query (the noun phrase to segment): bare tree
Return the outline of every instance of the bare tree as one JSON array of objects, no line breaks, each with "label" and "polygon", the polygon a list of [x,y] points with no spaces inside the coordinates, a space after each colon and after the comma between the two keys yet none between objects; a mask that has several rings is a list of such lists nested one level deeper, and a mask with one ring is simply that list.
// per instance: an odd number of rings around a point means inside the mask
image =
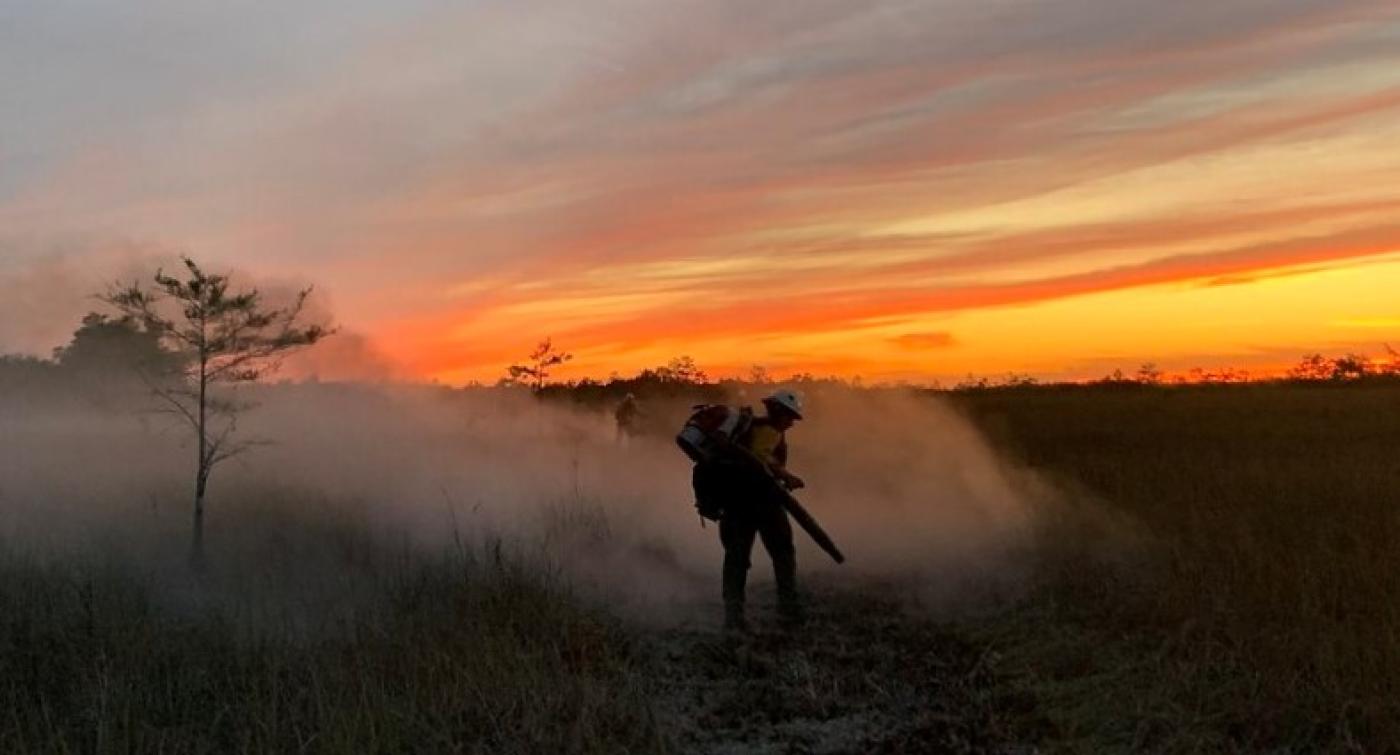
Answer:
[{"label": "bare tree", "polygon": [[524,365],[510,365],[507,370],[509,383],[530,385],[537,394],[542,390],[553,368],[573,359],[572,354],[556,349],[549,337],[538,344],[536,348],[529,356],[529,363]]},{"label": "bare tree", "polygon": [[197,448],[191,554],[194,565],[203,564],[203,530],[205,497],[210,474],[217,465],[260,444],[256,440],[236,440],[238,416],[251,405],[214,392],[217,385],[255,382],[277,367],[283,355],[315,343],[334,332],[323,326],[301,323],[310,289],[301,290],[285,308],[266,308],[257,289],[229,292],[229,276],[206,274],[192,259],[182,258],[188,277],[182,280],[157,270],[154,289],[135,283],[118,287],[102,298],[126,316],[140,321],[150,333],[157,334],[164,346],[182,358],[172,380],[150,382],[165,411],[187,423],[196,436]]}]

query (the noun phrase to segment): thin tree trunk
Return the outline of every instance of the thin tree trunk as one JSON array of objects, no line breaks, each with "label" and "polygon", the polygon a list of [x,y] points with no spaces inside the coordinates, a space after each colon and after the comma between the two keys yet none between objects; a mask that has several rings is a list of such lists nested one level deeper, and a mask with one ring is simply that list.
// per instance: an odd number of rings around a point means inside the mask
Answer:
[{"label": "thin tree trunk", "polygon": [[197,481],[193,515],[191,552],[190,557],[191,565],[197,570],[203,569],[204,563],[203,529],[204,511],[205,479],[201,470],[201,478]]},{"label": "thin tree trunk", "polygon": [[209,472],[210,461],[208,455],[207,416],[207,359],[201,356],[199,379],[198,414],[198,457],[192,529],[192,538],[190,559],[192,567],[199,571],[204,565],[203,531],[204,509],[204,500]]}]

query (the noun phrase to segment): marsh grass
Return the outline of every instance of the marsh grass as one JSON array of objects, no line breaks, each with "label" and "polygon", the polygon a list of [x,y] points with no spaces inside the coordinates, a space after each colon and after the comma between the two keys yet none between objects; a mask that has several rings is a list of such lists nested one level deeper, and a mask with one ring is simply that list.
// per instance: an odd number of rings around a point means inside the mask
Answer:
[{"label": "marsh grass", "polygon": [[[696,713],[661,690],[710,690],[712,704],[807,727],[815,747],[844,705],[896,719],[889,751],[947,751],[943,741],[1027,742],[1051,752],[1388,752],[1400,741],[1400,385],[1367,382],[1341,385],[1259,385],[1167,388],[1107,386],[966,392],[952,398],[1014,463],[1027,467],[1059,494],[1035,512],[1039,535],[1028,589],[1013,607],[934,627],[855,600],[850,584],[831,587],[817,635],[760,649],[819,683],[807,708],[785,697],[792,686],[761,663],[740,679],[731,655],[672,658],[677,644],[622,621],[576,591],[548,554],[595,554],[626,530],[592,501],[573,495],[530,520],[537,542],[492,539],[468,509],[445,500],[437,548],[389,531],[353,500],[326,500],[321,493],[226,483],[216,512],[207,573],[196,576],[184,569],[184,514],[136,501],[117,522],[73,543],[73,528],[0,542],[0,752],[318,752],[644,753],[677,751],[675,719]],[[84,503],[56,489],[52,500],[25,502],[25,515]],[[773,710],[751,709],[753,690],[774,689]],[[706,635],[680,649],[719,647]],[[95,458],[106,441],[97,438],[82,450]],[[716,747],[749,734],[737,725]]]},{"label": "marsh grass", "polygon": [[1022,666],[1030,684],[1054,710],[1067,749],[1155,751],[1395,751],[1400,737],[1400,494],[1400,384],[1378,382],[1346,385],[1264,385],[1172,388],[1076,388],[990,392],[960,397],[960,404],[1011,456],[1052,478],[1067,495],[1063,510],[1048,516],[1042,586],[1022,608],[982,628]]},{"label": "marsh grass", "polygon": [[7,551],[0,563],[0,752],[453,752],[530,753],[655,752],[665,750],[647,705],[648,691],[632,653],[633,640],[620,625],[584,603],[506,542],[464,543],[438,556],[375,541],[360,524],[278,514],[269,507],[242,524],[247,531],[274,534],[240,541],[231,524],[205,575],[194,577],[109,552],[49,559]]}]

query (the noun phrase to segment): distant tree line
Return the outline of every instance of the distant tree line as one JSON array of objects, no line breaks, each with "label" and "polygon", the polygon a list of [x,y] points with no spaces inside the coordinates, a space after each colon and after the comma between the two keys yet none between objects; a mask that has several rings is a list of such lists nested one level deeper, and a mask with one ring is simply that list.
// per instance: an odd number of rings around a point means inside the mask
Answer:
[{"label": "distant tree line", "polygon": [[1400,353],[1384,344],[1385,357],[1375,357],[1354,353],[1331,357],[1318,353],[1306,354],[1292,367],[1282,373],[1261,373],[1234,367],[1207,368],[1195,367],[1183,373],[1169,374],[1154,363],[1146,363],[1130,373],[1117,369],[1099,379],[1079,382],[1042,382],[1031,376],[1013,373],[1001,378],[970,376],[951,387],[953,391],[965,391],[1098,386],[1126,388],[1161,386],[1222,385],[1253,383],[1341,383],[1366,380],[1400,380]]},{"label": "distant tree line", "polygon": [[27,402],[72,401],[96,410],[130,410],[146,392],[153,377],[179,368],[180,357],[161,346],[159,337],[132,318],[92,312],[85,316],[66,344],[55,349],[49,358],[13,354],[0,356],[0,394],[24,397]]},{"label": "distant tree line", "polygon": [[[837,385],[857,388],[866,387],[860,378],[817,377],[807,373],[795,373],[778,382],[764,366],[754,365],[746,376],[713,381],[691,356],[679,356],[660,366],[644,369],[629,378],[613,373],[606,381],[589,378],[549,382],[551,369],[573,359],[573,355],[558,348],[550,338],[545,340],[530,354],[527,362],[509,367],[507,375],[496,384],[503,387],[525,386],[542,397],[569,397],[576,401],[595,403],[618,399],[629,393],[639,396],[687,396],[716,398],[775,383]],[[1195,368],[1173,375],[1151,361],[1128,373],[1119,368],[1093,381],[1042,381],[1032,375],[1012,372],[999,377],[970,375],[948,387],[936,381],[927,384],[883,383],[877,387],[903,387],[956,392],[1084,387],[1089,386],[1130,388],[1159,386],[1218,385],[1269,382],[1343,382],[1359,380],[1400,378],[1400,353],[1384,344],[1385,356],[1374,358],[1354,352],[1330,358],[1319,353],[1309,353],[1284,373],[1260,373],[1237,367]]]},{"label": "distant tree line", "polygon": [[1291,379],[1303,381],[1348,381],[1374,377],[1400,377],[1400,355],[1386,343],[1384,347],[1387,356],[1378,360],[1360,354],[1350,353],[1330,358],[1318,353],[1307,354],[1288,374]]}]

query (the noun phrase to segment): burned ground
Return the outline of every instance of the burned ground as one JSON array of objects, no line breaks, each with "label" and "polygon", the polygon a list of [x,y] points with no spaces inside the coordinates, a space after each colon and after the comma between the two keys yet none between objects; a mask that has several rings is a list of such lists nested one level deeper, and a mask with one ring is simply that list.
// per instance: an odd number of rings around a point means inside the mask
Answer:
[{"label": "burned ground", "polygon": [[1047,734],[1047,723],[1037,712],[1034,697],[1016,691],[1002,669],[999,655],[990,646],[971,643],[954,627],[911,615],[907,606],[878,584],[858,592],[816,588],[810,618],[800,629],[782,629],[771,616],[750,635],[726,635],[704,630],[678,631],[655,638],[656,662],[670,680],[663,688],[661,709],[680,751],[701,753],[1030,753]]}]

